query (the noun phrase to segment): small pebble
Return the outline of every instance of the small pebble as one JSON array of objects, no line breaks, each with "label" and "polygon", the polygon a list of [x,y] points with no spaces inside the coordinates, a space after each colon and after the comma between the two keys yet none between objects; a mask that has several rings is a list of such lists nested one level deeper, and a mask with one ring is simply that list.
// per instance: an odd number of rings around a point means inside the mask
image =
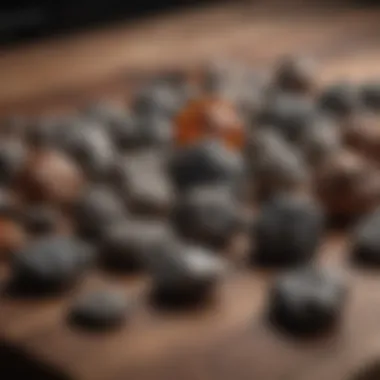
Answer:
[{"label": "small pebble", "polygon": [[46,149],[36,151],[30,155],[26,165],[18,176],[17,182],[17,189],[25,200],[33,202],[48,202],[59,205],[69,205],[76,201],[82,194],[85,184],[85,180],[82,172],[78,166],[67,156],[57,151]]},{"label": "small pebble", "polygon": [[237,231],[242,228],[243,222],[243,218],[239,211],[239,206],[229,190],[224,187],[213,187],[202,187],[196,188],[184,195],[173,210],[172,221],[175,228],[182,236],[196,243],[208,245],[216,249],[225,248]]},{"label": "small pebble", "polygon": [[286,267],[303,264],[308,262],[312,259],[321,240],[324,229],[323,214],[319,206],[305,196],[294,194],[287,194],[285,193],[276,195],[262,205],[256,221],[254,224],[251,236],[253,243],[253,248],[251,256],[252,263],[262,266]]},{"label": "small pebble", "polygon": [[362,86],[361,91],[362,98],[363,102],[368,109],[375,112],[379,112],[380,108],[380,82],[378,81],[373,81],[375,82],[366,83]]},{"label": "small pebble", "polygon": [[362,108],[362,103],[359,88],[356,86],[348,82],[339,82],[332,85],[325,90],[321,95],[318,101],[320,108],[324,111],[335,117],[341,118],[347,117],[351,115]]},{"label": "small pebble", "polygon": [[314,104],[311,100],[305,97],[281,93],[275,93],[272,97],[268,99],[267,103],[259,113],[257,117],[257,124],[260,126],[270,126],[276,129],[288,141],[297,143],[314,120],[317,114]]},{"label": "small pebble", "polygon": [[379,115],[368,112],[365,112],[353,115],[344,123],[343,130],[343,135],[345,143],[350,147],[356,150],[360,154],[375,162],[380,162],[380,120]]},{"label": "small pebble", "polygon": [[321,117],[314,120],[314,121],[306,131],[306,133],[301,137],[299,145],[307,160],[314,168],[318,167],[325,162],[337,151],[341,149],[342,145],[342,137],[338,125],[331,120]]},{"label": "small pebble", "polygon": [[354,262],[358,264],[370,267],[376,267],[380,266],[380,233],[379,235],[380,227],[380,209],[375,209],[363,218],[355,229],[352,238],[352,257]]},{"label": "small pebble", "polygon": [[160,247],[162,242],[164,242],[171,236],[166,224],[162,222],[138,220],[130,220],[130,221],[118,223],[107,228],[100,242],[99,247],[100,259],[103,266],[107,269],[119,272],[132,272],[144,269],[146,260],[149,258],[149,255],[155,255],[157,251]]},{"label": "small pebble", "polygon": [[94,186],[88,190],[81,200],[78,201],[74,208],[74,216],[79,235],[86,238],[93,239],[100,239],[105,230],[112,224],[125,219],[127,212],[123,201],[110,189],[104,186]]},{"label": "small pebble", "polygon": [[165,155],[153,150],[144,150],[127,156],[116,164],[112,180],[116,189],[124,199],[127,199],[128,206],[130,210],[138,214],[153,215],[165,215],[169,212],[175,197],[173,186],[166,171],[166,160]]},{"label": "small pebble", "polygon": [[342,315],[347,293],[347,288],[343,279],[334,272],[310,267],[298,269],[281,276],[275,283],[271,290],[269,298],[269,317],[274,326],[283,331],[291,335],[301,337],[305,337],[327,332],[336,325]]},{"label": "small pebble", "polygon": [[369,162],[357,154],[347,150],[339,151],[319,169],[315,179],[315,189],[316,193],[328,215],[334,220],[348,221],[366,213],[374,207],[378,202],[380,194],[380,179],[378,175],[378,170]]},{"label": "small pebble", "polygon": [[69,314],[69,318],[70,322],[79,327],[91,330],[101,331],[119,327],[125,322],[130,311],[128,301],[125,295],[120,291],[108,289],[101,289],[93,292],[83,294],[76,299],[71,307]]},{"label": "small pebble", "polygon": [[115,150],[109,136],[105,130],[96,122],[85,120],[76,120],[67,126],[66,130],[62,131],[58,138],[60,147],[78,163],[84,171],[91,179],[96,180],[102,179],[107,175],[115,160]]},{"label": "small pebble", "polygon": [[23,247],[24,247],[27,242],[26,236],[24,231],[21,225],[15,220],[11,220],[8,218],[4,218],[0,217],[0,262],[8,262],[17,251]]},{"label": "small pebble", "polygon": [[255,188],[256,195],[258,199],[265,199],[269,197],[274,193],[281,191],[294,190],[306,187],[309,182],[309,172],[301,154],[296,148],[288,144],[277,132],[270,128],[264,128],[253,133],[253,137],[249,141],[246,156],[250,172],[250,176]]},{"label": "small pebble", "polygon": [[177,188],[182,192],[197,186],[213,184],[220,184],[234,187],[238,185],[242,178],[244,171],[244,164],[240,155],[227,149],[221,142],[207,140],[177,151],[173,157],[170,166],[170,172],[173,180]]},{"label": "small pebble", "polygon": [[175,119],[174,141],[177,147],[182,147],[189,146],[205,139],[217,139],[224,142],[230,149],[240,151],[244,145],[245,129],[241,116],[233,103],[223,98],[211,97],[206,97],[193,100],[187,104],[178,114]]},{"label": "small pebble", "polygon": [[204,248],[189,246],[174,245],[170,247],[166,246],[160,254],[156,255],[151,267],[153,278],[153,299],[158,306],[162,307],[175,308],[192,307],[210,300],[215,293],[217,284],[225,272],[226,268],[225,262],[221,258],[214,256],[211,252]]},{"label": "small pebble", "polygon": [[88,268],[92,261],[92,255],[90,249],[85,245],[76,239],[64,236],[55,236],[43,237],[29,244],[14,254],[12,262],[12,285],[17,289],[21,291],[28,292],[49,293],[67,289],[77,281],[82,273]]},{"label": "small pebble", "polygon": [[27,151],[25,147],[21,141],[17,139],[11,138],[3,138],[0,143],[0,185],[7,186],[14,185],[15,180],[26,164],[27,156]]},{"label": "small pebble", "polygon": [[150,113],[152,114],[148,113],[141,115],[136,119],[137,139],[137,147],[144,148],[149,147],[168,148],[172,142],[173,138],[173,126],[171,120],[167,117],[158,114]]},{"label": "small pebble", "polygon": [[138,130],[136,121],[134,117],[132,117],[126,108],[104,101],[99,102],[91,105],[84,110],[84,116],[103,126],[110,137],[114,145],[123,151],[136,147],[138,144]]},{"label": "small pebble", "polygon": [[316,86],[315,62],[310,57],[287,57],[279,61],[275,74],[275,85],[279,87],[281,90],[286,91],[303,94],[312,93]]},{"label": "small pebble", "polygon": [[158,80],[143,87],[134,97],[131,108],[134,113],[138,116],[149,114],[153,114],[165,117],[170,118],[177,112],[182,105],[183,100],[176,88],[167,81],[163,80]]}]

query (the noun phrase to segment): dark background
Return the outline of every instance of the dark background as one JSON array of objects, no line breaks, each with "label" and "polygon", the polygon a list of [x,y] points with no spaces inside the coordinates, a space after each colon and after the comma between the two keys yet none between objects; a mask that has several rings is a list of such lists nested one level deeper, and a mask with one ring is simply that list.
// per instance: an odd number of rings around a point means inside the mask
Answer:
[{"label": "dark background", "polygon": [[[134,19],[148,15],[152,13],[163,12],[196,5],[200,3],[206,3],[217,2],[217,0],[95,0],[24,0],[7,0],[0,3],[0,45],[12,44],[45,36],[60,34],[76,30],[105,24],[112,21]],[[354,6],[360,6],[370,4],[380,4],[380,0],[347,0],[342,2],[349,2]]]},{"label": "dark background", "polygon": [[201,3],[209,3],[214,0],[131,0],[69,0],[61,1],[47,0],[11,1],[2,1],[0,7],[0,43],[5,44],[18,42],[48,35],[66,32],[106,23],[111,21],[141,17],[153,13],[195,5]]}]

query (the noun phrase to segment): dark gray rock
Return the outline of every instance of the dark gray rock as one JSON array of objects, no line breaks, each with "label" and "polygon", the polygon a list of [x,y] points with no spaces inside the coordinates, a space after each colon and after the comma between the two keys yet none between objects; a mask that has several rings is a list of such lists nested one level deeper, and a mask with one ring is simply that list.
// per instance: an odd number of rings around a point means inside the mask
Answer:
[{"label": "dark gray rock", "polygon": [[122,220],[124,220],[127,214],[125,206],[119,196],[110,189],[104,186],[95,186],[90,188],[83,198],[75,205],[74,212],[75,224],[80,235],[87,238],[91,238],[100,239],[103,233],[110,225]]},{"label": "dark gray rock", "polygon": [[254,263],[265,266],[289,266],[302,264],[307,262],[313,258],[316,249],[321,239],[324,227],[322,210],[317,205],[305,197],[294,194],[279,194],[274,196],[262,205],[261,209],[253,227],[252,238],[254,247],[251,258]]},{"label": "dark gray rock", "polygon": [[55,292],[66,289],[75,283],[83,272],[89,267],[93,260],[92,252],[89,247],[76,239],[64,236],[55,236],[43,237],[33,242],[20,251],[15,254],[12,263],[12,279],[13,287],[30,291],[45,293]]},{"label": "dark gray rock", "polygon": [[200,244],[205,244],[214,248],[221,248],[225,247],[234,235],[243,225],[243,220],[239,206],[229,190],[225,187],[211,186],[209,187],[200,187],[186,193],[179,201],[173,210],[172,221],[175,229],[184,237]]},{"label": "dark gray rock", "polygon": [[203,303],[212,297],[216,286],[226,269],[225,262],[220,258],[215,256],[209,251],[200,247],[188,246],[184,246],[180,244],[165,245],[162,248],[161,252],[151,258],[150,265],[151,271],[153,278],[153,300],[158,306],[166,308],[175,308],[192,307]]},{"label": "dark gray rock", "polygon": [[171,233],[166,223],[157,221],[135,220],[119,223],[109,227],[106,231],[99,245],[100,260],[102,265],[109,270],[126,273],[137,271],[145,268],[150,255],[155,255],[163,243],[167,241],[171,238]]},{"label": "dark gray rock", "polygon": [[240,155],[227,149],[223,144],[217,141],[209,141],[207,140],[183,149],[176,152],[172,158],[170,165],[170,172],[173,180],[177,188],[181,191],[185,191],[198,186],[216,184],[225,185],[235,187],[239,184],[242,178],[244,170],[244,164]]},{"label": "dark gray rock", "polygon": [[360,91],[358,87],[348,82],[340,82],[332,85],[323,92],[320,97],[318,101],[319,105],[322,110],[327,112],[332,115],[338,117],[344,117],[348,116],[356,111],[361,108],[363,104],[361,98]]},{"label": "dark gray rock", "polygon": [[342,313],[346,298],[347,292],[347,287],[343,278],[336,273],[323,269],[319,269],[312,267],[298,269],[282,275],[275,283],[271,290],[269,300],[269,318],[275,327],[289,334],[296,336],[309,336],[326,332],[336,325]]},{"label": "dark gray rock", "polygon": [[106,330],[120,326],[126,321],[129,312],[130,306],[126,297],[122,292],[112,289],[100,289],[102,290],[95,291],[81,295],[73,304],[69,314],[69,319],[72,324],[81,328],[99,331]]},{"label": "dark gray rock", "polygon": [[356,228],[352,236],[352,259],[356,264],[372,267],[378,267],[380,264],[380,209],[377,209],[365,217],[364,217]]}]

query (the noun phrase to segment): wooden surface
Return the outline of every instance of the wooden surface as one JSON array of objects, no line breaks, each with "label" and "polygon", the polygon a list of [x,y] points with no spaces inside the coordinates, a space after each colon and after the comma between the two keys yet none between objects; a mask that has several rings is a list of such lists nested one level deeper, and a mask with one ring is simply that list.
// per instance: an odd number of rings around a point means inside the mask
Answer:
[{"label": "wooden surface", "polygon": [[269,0],[260,3],[247,1],[234,1],[223,7],[210,7],[193,10],[183,14],[173,14],[163,17],[157,17],[131,25],[119,25],[103,30],[86,32],[78,35],[36,43],[29,46],[0,52],[0,113],[13,111],[39,109],[47,104],[57,106],[75,104],[86,99],[105,95],[119,97],[124,95],[126,87],[153,72],[173,68],[188,68],[212,58],[235,56],[258,67],[268,67],[275,58],[287,53],[309,53],[320,59],[322,80],[328,80],[337,75],[343,77],[347,75],[359,79],[374,75],[380,75],[377,60],[380,54],[378,48],[380,9],[355,9],[345,6],[335,7],[323,5],[310,7],[291,5],[294,1],[277,1],[280,5],[269,7],[265,5]]},{"label": "wooden surface", "polygon": [[[259,379],[278,380],[282,379],[303,380],[325,379],[346,380],[348,375],[373,358],[380,358],[379,330],[380,306],[378,299],[380,288],[378,274],[360,271],[348,265],[349,249],[345,239],[337,234],[327,239],[318,257],[320,265],[337,266],[347,275],[351,292],[340,326],[334,333],[317,339],[302,341],[278,334],[266,322],[265,316],[267,292],[274,274],[248,269],[231,273],[221,287],[217,299],[208,308],[191,312],[170,314],[157,310],[150,306],[147,295],[149,284],[146,279],[121,279],[109,278],[95,273],[86,280],[77,292],[104,282],[120,284],[135,301],[134,311],[125,327],[118,331],[101,334],[92,334],[70,328],[67,323],[67,307],[74,295],[70,294],[55,299],[43,300],[16,300],[3,297],[0,308],[0,340],[8,347],[16,348],[18,364],[27,359],[33,363],[44,364],[43,369],[50,368],[56,379],[104,380],[113,379],[149,380],[188,379]],[[28,369],[29,376],[36,372]]]},{"label": "wooden surface", "polygon": [[[60,379],[91,380],[188,380],[250,379],[281,380],[345,380],[353,370],[374,355],[379,357],[380,283],[376,274],[366,273],[350,268],[346,260],[348,253],[345,240],[334,236],[326,243],[319,257],[325,264],[338,265],[346,270],[353,289],[340,329],[333,335],[316,341],[300,342],[278,335],[266,325],[264,317],[266,294],[272,275],[249,270],[230,274],[221,287],[218,299],[208,309],[179,315],[165,314],[152,308],[145,297],[150,285],[146,279],[113,279],[93,272],[81,287],[90,288],[100,282],[118,282],[137,302],[130,321],[120,332],[92,335],[70,329],[66,322],[67,306],[74,294],[51,300],[17,300],[3,296],[0,300],[0,352],[7,360],[0,363],[0,370],[13,360],[26,366],[28,375],[41,370]],[[232,55],[263,68],[275,58],[289,52],[309,52],[321,60],[321,81],[347,76],[359,80],[380,74],[379,58],[380,10],[322,9],[302,11],[290,7],[279,10],[229,5],[224,8],[193,11],[183,15],[151,20],[142,25],[118,26],[108,30],[86,33],[78,37],[43,42],[29,47],[3,52],[0,58],[0,111],[4,113],[16,111],[34,112],[43,109],[59,109],[101,96],[124,97],[126,89],[151,73],[169,68],[189,68],[212,57]],[[7,270],[3,267],[2,280],[6,282]]]}]

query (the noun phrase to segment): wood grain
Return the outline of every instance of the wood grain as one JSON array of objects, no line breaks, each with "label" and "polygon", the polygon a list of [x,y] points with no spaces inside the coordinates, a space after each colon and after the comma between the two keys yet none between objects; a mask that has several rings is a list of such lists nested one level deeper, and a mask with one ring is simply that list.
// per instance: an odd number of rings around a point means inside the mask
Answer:
[{"label": "wood grain", "polygon": [[323,78],[331,79],[334,75],[348,75],[363,76],[380,75],[374,60],[378,52],[380,9],[354,9],[342,6],[336,7],[327,4],[306,8],[285,1],[280,9],[260,4],[236,1],[221,7],[206,7],[164,17],[153,17],[143,22],[127,25],[120,24],[105,30],[91,31],[63,38],[44,41],[24,47],[0,52],[0,75],[2,82],[0,89],[0,113],[39,110],[48,106],[58,108],[101,96],[124,97],[126,89],[155,72],[175,68],[191,68],[214,57],[232,56],[259,67],[268,67],[274,59],[288,53],[310,53],[321,61]]},{"label": "wood grain", "polygon": [[78,291],[93,287],[100,283],[116,283],[123,287],[128,294],[136,299],[135,310],[129,322],[123,329],[111,333],[94,335],[75,330],[69,327],[66,320],[68,306],[74,294],[51,300],[25,301],[3,298],[0,307],[0,340],[12,347],[18,347],[25,357],[33,362],[43,363],[64,378],[85,380],[128,379],[158,380],[171,379],[229,379],[235,376],[240,379],[316,379],[319,373],[330,379],[344,380],[349,370],[380,351],[370,350],[377,338],[376,332],[380,315],[380,304],[377,300],[380,288],[377,275],[356,270],[348,265],[349,250],[345,239],[341,236],[330,236],[322,248],[318,260],[322,265],[339,267],[347,274],[352,292],[339,330],[330,335],[307,341],[299,341],[279,334],[267,324],[265,317],[267,291],[274,274],[249,269],[231,273],[222,286],[215,302],[206,309],[180,314],[169,314],[156,310],[149,305],[147,294],[149,284],[146,279],[125,280],[109,278],[97,273],[89,276]]}]

